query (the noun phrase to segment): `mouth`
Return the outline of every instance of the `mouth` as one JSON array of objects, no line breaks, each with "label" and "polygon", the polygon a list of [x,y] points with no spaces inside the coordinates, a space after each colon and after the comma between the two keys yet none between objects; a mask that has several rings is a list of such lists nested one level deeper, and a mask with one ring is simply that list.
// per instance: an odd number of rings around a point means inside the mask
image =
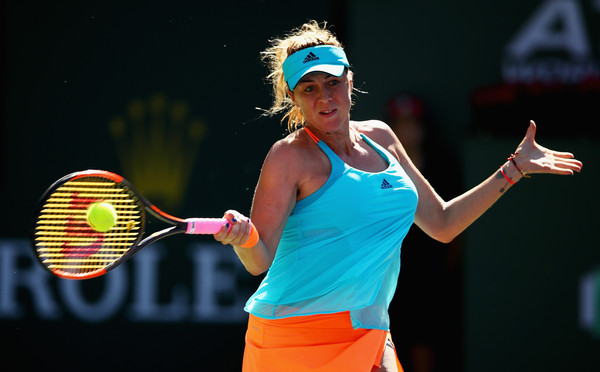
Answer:
[{"label": "mouth", "polygon": [[320,112],[321,115],[328,116],[333,114],[338,110],[336,109],[332,109],[328,110],[325,110]]}]

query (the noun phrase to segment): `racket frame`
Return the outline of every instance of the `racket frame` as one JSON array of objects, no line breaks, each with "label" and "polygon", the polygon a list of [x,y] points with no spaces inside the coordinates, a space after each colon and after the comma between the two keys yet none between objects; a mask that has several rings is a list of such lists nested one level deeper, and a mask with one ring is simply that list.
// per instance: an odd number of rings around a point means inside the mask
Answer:
[{"label": "racket frame", "polygon": [[[35,214],[34,226],[32,233],[32,247],[38,260],[48,271],[57,276],[68,279],[88,279],[103,275],[117,267],[145,247],[157,241],[166,237],[184,233],[193,234],[214,234],[228,221],[222,218],[205,218],[182,219],[168,214],[161,210],[145,198],[130,182],[120,175],[105,170],[87,170],[68,174],[52,184],[42,196]],[[97,270],[84,273],[73,273],[64,271],[60,269],[51,269],[44,261],[38,252],[36,240],[37,221],[47,201],[54,192],[69,181],[80,179],[87,177],[96,177],[108,179],[116,184],[122,185],[133,198],[139,209],[140,214],[139,233],[136,239],[131,243],[127,252],[109,264]],[[146,217],[146,211],[156,218],[173,226],[155,232],[145,237]],[[208,230],[190,228],[191,223],[198,224],[207,221],[213,222]]]}]

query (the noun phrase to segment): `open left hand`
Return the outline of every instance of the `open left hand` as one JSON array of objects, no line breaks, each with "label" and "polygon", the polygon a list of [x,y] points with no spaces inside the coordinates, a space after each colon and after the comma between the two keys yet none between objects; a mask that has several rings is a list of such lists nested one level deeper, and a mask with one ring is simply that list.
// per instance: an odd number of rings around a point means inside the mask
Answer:
[{"label": "open left hand", "polygon": [[529,174],[541,173],[565,175],[572,175],[575,171],[580,173],[582,166],[582,162],[574,158],[574,155],[568,152],[561,152],[548,149],[536,143],[535,138],[537,128],[535,123],[532,119],[524,139],[517,148],[514,159],[517,163],[519,168],[523,171]]}]

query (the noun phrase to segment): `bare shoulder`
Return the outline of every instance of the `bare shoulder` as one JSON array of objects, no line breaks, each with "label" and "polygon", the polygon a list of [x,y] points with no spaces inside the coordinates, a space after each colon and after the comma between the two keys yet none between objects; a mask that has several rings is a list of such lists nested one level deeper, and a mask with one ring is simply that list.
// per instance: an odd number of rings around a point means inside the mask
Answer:
[{"label": "bare shoulder", "polygon": [[301,179],[321,164],[325,164],[326,158],[323,153],[310,137],[302,130],[298,130],[273,144],[265,160],[263,167],[263,172],[277,173],[279,177],[283,176],[293,179],[295,183],[301,183]]},{"label": "bare shoulder", "polygon": [[401,158],[404,152],[399,140],[389,125],[382,121],[378,120],[368,120],[364,121],[353,121],[352,124],[354,128],[388,150],[398,158]]},{"label": "bare shoulder", "polygon": [[368,120],[364,121],[353,121],[352,124],[353,128],[364,134],[370,138],[383,145],[395,141],[395,136],[391,129],[385,122],[378,120]]},{"label": "bare shoulder", "polygon": [[299,131],[297,131],[288,135],[284,138],[274,143],[271,148],[266,158],[266,162],[270,162],[280,164],[285,167],[293,166],[296,164],[300,164],[299,160],[311,155],[314,151],[314,143],[309,143],[306,138],[299,133]]}]

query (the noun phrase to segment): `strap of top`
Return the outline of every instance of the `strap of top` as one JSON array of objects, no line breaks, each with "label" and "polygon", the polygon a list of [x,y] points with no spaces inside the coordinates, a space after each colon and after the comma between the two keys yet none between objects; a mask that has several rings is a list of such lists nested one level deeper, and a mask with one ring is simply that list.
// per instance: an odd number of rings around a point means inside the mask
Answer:
[{"label": "strap of top", "polygon": [[[340,159],[338,155],[329,148],[326,143],[321,141],[308,127],[304,127],[305,131],[316,144],[326,153],[330,160],[332,164],[339,163],[341,164],[342,168],[348,165],[344,161]],[[389,166],[395,163],[398,163],[397,159],[381,146],[362,133],[358,134],[371,145],[388,163]]]},{"label": "strap of top", "polygon": [[314,142],[318,144],[320,141],[320,139],[310,130],[306,127],[304,127],[305,130],[308,135],[312,138]]}]

